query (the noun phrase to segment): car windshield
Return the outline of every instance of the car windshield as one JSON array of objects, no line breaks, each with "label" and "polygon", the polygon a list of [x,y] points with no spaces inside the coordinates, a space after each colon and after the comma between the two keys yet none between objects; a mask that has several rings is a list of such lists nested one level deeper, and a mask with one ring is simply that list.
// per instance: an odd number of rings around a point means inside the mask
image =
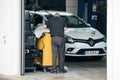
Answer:
[{"label": "car windshield", "polygon": [[73,15],[71,16],[60,16],[66,20],[67,27],[70,28],[80,28],[89,27],[85,22],[78,17]]},{"label": "car windshield", "polygon": [[[87,22],[85,22],[78,17],[73,15],[69,16],[67,16],[61,15],[62,18],[65,19],[67,27],[70,28],[83,28],[90,27],[85,23]],[[49,16],[51,15],[46,15],[47,18],[51,17]]]}]

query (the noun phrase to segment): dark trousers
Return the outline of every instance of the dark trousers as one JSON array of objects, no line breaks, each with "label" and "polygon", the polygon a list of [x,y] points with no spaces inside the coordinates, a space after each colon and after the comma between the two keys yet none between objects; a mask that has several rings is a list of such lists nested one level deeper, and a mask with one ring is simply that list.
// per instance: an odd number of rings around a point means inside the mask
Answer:
[{"label": "dark trousers", "polygon": [[56,68],[56,61],[58,55],[58,64],[59,70],[60,70],[64,69],[64,65],[65,53],[65,41],[63,37],[59,37],[55,36],[56,37],[52,37],[52,60],[53,66],[52,64],[53,68]]}]

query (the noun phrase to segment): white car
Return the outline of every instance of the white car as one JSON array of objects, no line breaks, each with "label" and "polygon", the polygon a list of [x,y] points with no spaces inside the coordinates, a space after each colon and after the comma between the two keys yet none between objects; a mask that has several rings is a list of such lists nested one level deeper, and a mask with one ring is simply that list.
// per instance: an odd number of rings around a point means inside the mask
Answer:
[{"label": "white car", "polygon": [[[106,55],[106,40],[104,35],[102,34],[97,30],[92,27],[87,23],[77,16],[71,13],[60,11],[28,11],[30,15],[31,19],[33,19],[34,21],[34,23],[40,23],[44,24],[47,19],[48,19],[49,15],[53,15],[57,12],[60,13],[61,17],[65,19],[66,20],[67,28],[68,28],[66,32],[65,31],[66,44],[65,55],[68,56],[88,56],[93,58],[94,59],[98,59],[98,60],[102,59],[102,57]],[[39,19],[41,22],[35,22],[35,18],[37,17],[35,16],[39,17]],[[36,20],[37,21],[38,19]]]}]

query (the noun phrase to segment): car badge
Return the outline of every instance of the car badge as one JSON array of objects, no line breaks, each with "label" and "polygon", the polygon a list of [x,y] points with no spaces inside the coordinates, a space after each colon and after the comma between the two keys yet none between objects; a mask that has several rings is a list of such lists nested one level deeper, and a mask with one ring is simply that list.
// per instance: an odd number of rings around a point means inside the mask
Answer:
[{"label": "car badge", "polygon": [[90,46],[94,46],[94,40],[90,38],[88,41],[88,42]]}]

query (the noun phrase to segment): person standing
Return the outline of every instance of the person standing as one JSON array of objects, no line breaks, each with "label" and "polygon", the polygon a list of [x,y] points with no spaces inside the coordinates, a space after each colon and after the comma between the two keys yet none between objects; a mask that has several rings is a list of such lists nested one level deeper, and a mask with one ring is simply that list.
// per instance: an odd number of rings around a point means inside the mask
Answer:
[{"label": "person standing", "polygon": [[[43,26],[49,28],[50,30],[51,37],[52,43],[52,70],[49,72],[53,73],[57,73],[59,71],[61,73],[66,73],[67,72],[64,68],[65,53],[65,44],[64,35],[64,31],[68,30],[67,29],[65,20],[62,18],[61,18],[59,13],[54,13],[56,14],[52,17],[50,17],[46,23],[46,26]],[[58,56],[58,70],[57,72],[57,67],[56,62],[57,54]]]}]

